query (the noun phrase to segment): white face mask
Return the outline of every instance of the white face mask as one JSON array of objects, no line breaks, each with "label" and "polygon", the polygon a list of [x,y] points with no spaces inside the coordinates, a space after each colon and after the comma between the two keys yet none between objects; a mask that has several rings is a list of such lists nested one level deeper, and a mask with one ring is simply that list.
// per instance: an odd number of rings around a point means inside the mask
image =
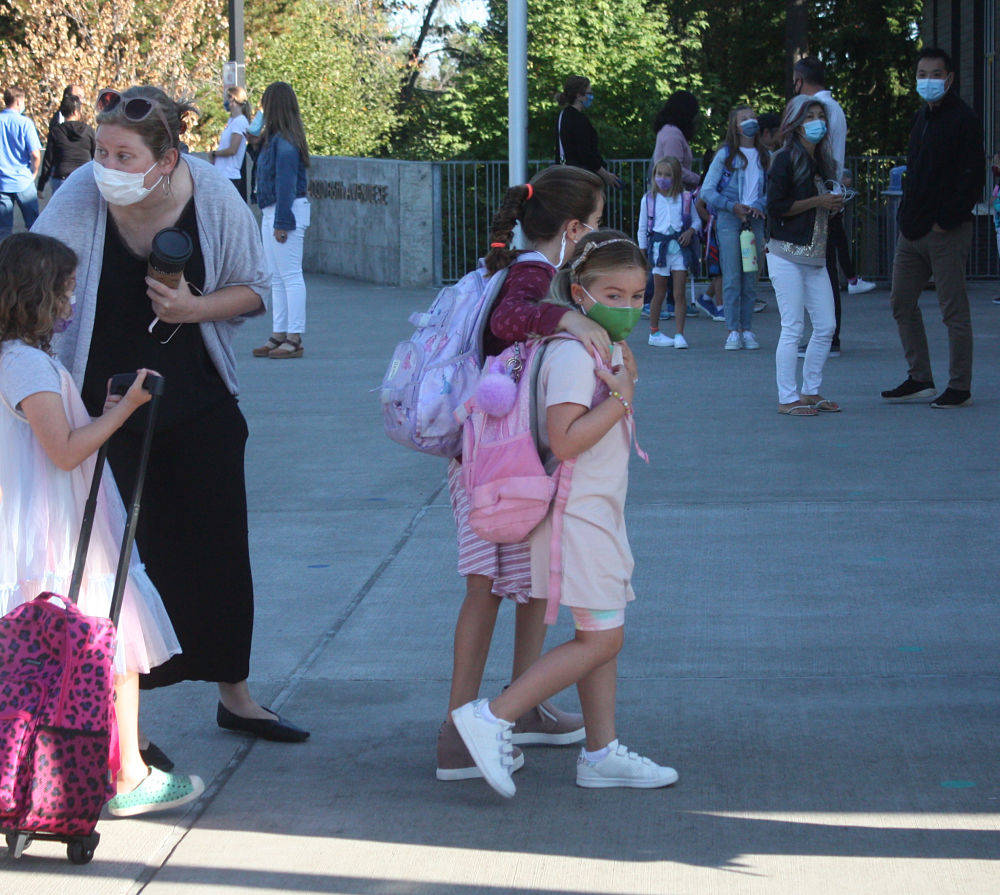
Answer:
[{"label": "white face mask", "polygon": [[[565,259],[567,238],[567,231],[564,230],[562,235],[559,258],[556,264],[556,268],[561,268]],[[594,228],[583,222],[580,222],[586,227],[588,232],[594,231]],[[575,246],[576,240],[572,240]]]},{"label": "white face mask", "polygon": [[101,194],[109,204],[120,206],[126,206],[134,204],[147,197],[163,179],[162,175],[149,189],[144,186],[144,177],[156,167],[156,163],[143,173],[132,173],[109,169],[94,160],[93,167],[94,177],[98,188]]}]

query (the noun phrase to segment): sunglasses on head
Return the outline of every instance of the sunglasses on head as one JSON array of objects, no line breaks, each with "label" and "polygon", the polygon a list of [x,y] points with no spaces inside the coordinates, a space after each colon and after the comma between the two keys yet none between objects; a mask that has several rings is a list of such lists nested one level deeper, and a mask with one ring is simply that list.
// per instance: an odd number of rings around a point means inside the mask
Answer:
[{"label": "sunglasses on head", "polygon": [[129,121],[136,123],[142,121],[155,112],[168,134],[173,135],[165,116],[158,106],[151,100],[145,97],[133,97],[126,100],[119,91],[112,89],[101,90],[95,105],[96,109],[99,114],[110,112],[123,103],[122,110],[124,117]]}]

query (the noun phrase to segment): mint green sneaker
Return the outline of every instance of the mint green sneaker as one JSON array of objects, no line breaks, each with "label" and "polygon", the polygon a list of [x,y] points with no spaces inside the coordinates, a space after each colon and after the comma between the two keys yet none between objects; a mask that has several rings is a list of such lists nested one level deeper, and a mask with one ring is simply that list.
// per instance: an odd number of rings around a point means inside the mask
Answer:
[{"label": "mint green sneaker", "polygon": [[117,817],[125,817],[167,810],[183,805],[199,797],[204,791],[204,784],[200,777],[193,775],[182,775],[166,773],[150,766],[148,776],[133,791],[116,795],[108,804],[109,813]]}]

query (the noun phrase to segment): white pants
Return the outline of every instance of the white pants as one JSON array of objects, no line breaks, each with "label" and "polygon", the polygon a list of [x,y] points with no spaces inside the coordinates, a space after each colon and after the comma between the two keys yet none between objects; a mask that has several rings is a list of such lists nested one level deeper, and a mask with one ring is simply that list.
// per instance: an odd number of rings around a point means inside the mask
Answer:
[{"label": "white pants", "polygon": [[261,229],[265,261],[271,274],[272,293],[273,332],[304,333],[306,320],[306,289],[302,268],[303,249],[305,232],[310,222],[310,205],[306,196],[293,200],[292,209],[296,224],[296,230],[288,231],[286,243],[278,243],[274,236],[274,219],[276,204],[262,209]]},{"label": "white pants", "polygon": [[781,331],[775,355],[778,396],[779,403],[786,404],[798,401],[801,393],[797,387],[796,372],[798,346],[804,330],[804,313],[808,311],[813,329],[803,362],[801,394],[818,394],[822,383],[822,369],[828,357],[836,324],[831,282],[825,266],[813,266],[790,261],[773,253],[767,255],[768,272],[775,292],[781,320]]}]

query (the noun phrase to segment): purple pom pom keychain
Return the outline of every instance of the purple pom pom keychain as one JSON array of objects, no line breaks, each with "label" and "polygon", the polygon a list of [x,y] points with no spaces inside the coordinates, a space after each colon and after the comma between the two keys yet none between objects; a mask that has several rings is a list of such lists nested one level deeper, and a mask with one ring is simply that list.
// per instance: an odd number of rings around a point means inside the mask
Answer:
[{"label": "purple pom pom keychain", "polygon": [[498,417],[507,415],[512,409],[516,400],[517,388],[516,384],[507,371],[506,365],[498,359],[494,359],[490,367],[490,371],[482,376],[475,391],[475,402],[478,408],[488,415]]}]

